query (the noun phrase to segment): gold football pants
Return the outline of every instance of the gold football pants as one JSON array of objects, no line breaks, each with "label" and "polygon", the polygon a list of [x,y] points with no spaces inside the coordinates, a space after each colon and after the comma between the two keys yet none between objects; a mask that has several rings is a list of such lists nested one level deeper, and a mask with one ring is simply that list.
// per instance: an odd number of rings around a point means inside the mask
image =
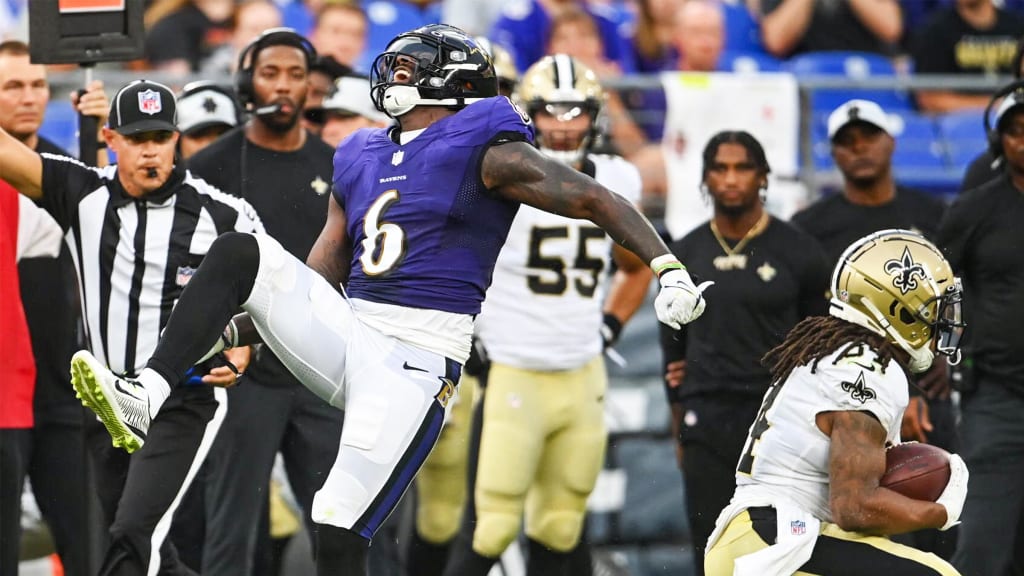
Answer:
[{"label": "gold football pants", "polygon": [[[958,572],[949,564],[937,556],[894,542],[887,538],[845,531],[834,524],[822,522],[819,536],[815,544],[811,559],[794,575],[805,576],[840,574],[898,574],[904,576],[959,576]],[[774,508],[759,507],[746,510],[733,519],[714,545],[707,551],[704,562],[706,576],[733,576],[734,559],[768,547],[775,539],[776,529]]]},{"label": "gold football pants", "polygon": [[543,372],[519,369],[496,363],[491,365],[484,397],[483,424],[475,492],[477,522],[473,536],[473,550],[484,556],[497,558],[518,534],[525,511],[526,535],[555,551],[568,552],[579,542],[587,502],[603,464],[607,436],[603,413],[607,379],[603,358],[597,356],[581,368],[569,371]]},{"label": "gold football pants", "polygon": [[443,544],[449,542],[456,534],[460,524],[467,493],[467,465],[473,409],[477,398],[478,382],[476,378],[463,373],[459,385],[458,395],[435,446],[418,473],[415,484],[417,492],[416,529],[424,540],[432,544]]}]

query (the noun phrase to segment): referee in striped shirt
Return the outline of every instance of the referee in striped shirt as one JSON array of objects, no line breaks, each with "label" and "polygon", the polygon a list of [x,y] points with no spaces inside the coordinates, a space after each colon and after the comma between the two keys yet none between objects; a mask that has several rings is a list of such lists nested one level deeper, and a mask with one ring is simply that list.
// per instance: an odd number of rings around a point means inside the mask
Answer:
[{"label": "referee in striped shirt", "polygon": [[[63,229],[77,268],[90,350],[116,373],[135,376],[151,355],[175,303],[216,236],[227,231],[263,232],[255,210],[245,201],[222,192],[188,173],[174,153],[177,141],[175,96],[166,86],[150,81],[135,81],[121,88],[112,100],[107,127],[103,131],[105,143],[118,155],[118,164],[95,170],[67,157],[36,153],[0,129],[0,177],[29,197],[39,199]],[[177,387],[145,435],[116,439],[112,448],[108,434],[98,422],[89,440],[97,468],[97,484],[111,538],[100,575],[193,574],[180,561],[166,537],[175,509],[205,457],[227,409],[224,389],[201,384],[232,385],[236,374],[223,365],[195,378],[199,385]]]}]

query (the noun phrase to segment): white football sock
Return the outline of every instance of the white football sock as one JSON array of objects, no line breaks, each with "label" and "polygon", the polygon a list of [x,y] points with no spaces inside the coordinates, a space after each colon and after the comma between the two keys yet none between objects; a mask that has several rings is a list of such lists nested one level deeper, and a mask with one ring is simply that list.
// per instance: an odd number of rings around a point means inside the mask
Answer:
[{"label": "white football sock", "polygon": [[145,368],[139,375],[136,380],[146,389],[148,396],[150,417],[154,419],[162,405],[170,395],[171,391],[171,387],[159,373],[150,368]]}]

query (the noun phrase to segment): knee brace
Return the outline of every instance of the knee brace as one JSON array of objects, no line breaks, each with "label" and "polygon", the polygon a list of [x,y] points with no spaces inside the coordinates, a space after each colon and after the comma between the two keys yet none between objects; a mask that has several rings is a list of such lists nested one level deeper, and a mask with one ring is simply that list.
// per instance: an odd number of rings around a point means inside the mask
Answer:
[{"label": "knee brace", "polygon": [[447,502],[438,501],[426,502],[421,501],[417,511],[416,522],[416,530],[423,540],[431,544],[443,544],[451,541],[457,533],[462,515],[462,507],[452,506]]},{"label": "knee brace", "polygon": [[257,239],[252,234],[236,232],[228,232],[218,237],[213,243],[204,259],[210,271],[224,277],[224,282],[231,282],[236,288],[239,302],[244,302],[247,298],[255,281],[259,266],[260,258],[260,252]]},{"label": "knee brace", "polygon": [[418,501],[416,520],[417,531],[424,540],[430,543],[437,544],[448,542],[454,537],[459,528],[466,497],[466,459],[467,449],[463,446],[451,446],[450,438],[443,431],[441,437],[416,477],[416,485]]},{"label": "knee brace", "polygon": [[578,544],[582,530],[584,516],[582,512],[552,510],[542,512],[539,517],[530,521],[527,532],[529,537],[557,552],[569,552]]},{"label": "knee brace", "polygon": [[519,513],[497,512],[489,512],[483,513],[478,511],[477,523],[473,535],[473,550],[480,555],[493,558],[499,557],[518,534],[520,526],[520,517]]}]

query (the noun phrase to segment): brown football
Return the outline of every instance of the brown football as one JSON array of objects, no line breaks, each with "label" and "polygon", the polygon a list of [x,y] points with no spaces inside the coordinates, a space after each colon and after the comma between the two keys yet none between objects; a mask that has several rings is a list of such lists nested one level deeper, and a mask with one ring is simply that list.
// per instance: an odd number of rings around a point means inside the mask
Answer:
[{"label": "brown football", "polygon": [[886,455],[886,471],[880,481],[880,485],[913,499],[934,502],[942,493],[950,479],[949,453],[938,447],[927,444],[909,442],[896,445],[888,449]]}]

